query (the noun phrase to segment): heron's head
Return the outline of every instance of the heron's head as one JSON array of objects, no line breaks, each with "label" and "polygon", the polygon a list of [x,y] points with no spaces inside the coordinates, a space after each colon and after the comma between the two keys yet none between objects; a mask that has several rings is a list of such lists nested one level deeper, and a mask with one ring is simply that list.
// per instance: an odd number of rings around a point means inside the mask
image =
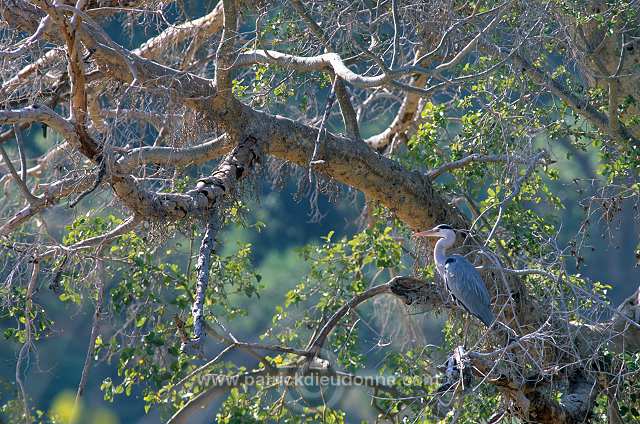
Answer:
[{"label": "heron's head", "polygon": [[456,236],[454,229],[450,226],[446,224],[440,224],[432,229],[420,232],[414,233],[414,237],[431,237],[453,239],[454,241]]}]

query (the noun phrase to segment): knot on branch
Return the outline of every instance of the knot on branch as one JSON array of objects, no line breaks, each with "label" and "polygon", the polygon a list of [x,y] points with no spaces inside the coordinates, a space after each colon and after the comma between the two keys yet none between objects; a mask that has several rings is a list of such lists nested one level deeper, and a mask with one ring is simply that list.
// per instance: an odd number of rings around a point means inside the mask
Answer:
[{"label": "knot on branch", "polygon": [[432,283],[426,283],[425,281],[412,277],[402,276],[398,276],[389,281],[389,286],[392,293],[403,300],[406,305],[428,305],[433,307],[443,303],[437,287]]},{"label": "knot on branch", "polygon": [[220,164],[213,174],[199,179],[195,189],[191,191],[203,194],[207,199],[209,209],[218,202],[223,196],[232,193],[239,181],[248,175],[255,166],[260,163],[260,154],[258,146],[258,140],[254,137],[246,136]]}]

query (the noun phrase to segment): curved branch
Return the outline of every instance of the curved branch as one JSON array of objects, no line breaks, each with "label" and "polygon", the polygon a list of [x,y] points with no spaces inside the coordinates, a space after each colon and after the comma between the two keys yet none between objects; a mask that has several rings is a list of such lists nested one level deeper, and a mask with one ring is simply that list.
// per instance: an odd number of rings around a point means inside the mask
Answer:
[{"label": "curved branch", "polygon": [[89,174],[79,178],[70,178],[58,181],[54,183],[40,186],[40,188],[44,188],[44,192],[41,197],[42,201],[36,204],[27,206],[18,212],[0,227],[0,237],[7,235],[13,231],[33,216],[49,207],[55,205],[62,199],[76,192],[85,190],[90,187],[95,179],[95,175]]},{"label": "curved branch", "polygon": [[461,159],[441,165],[441,166],[428,172],[427,175],[432,181],[443,174],[455,169],[461,168],[473,162],[484,163],[506,162],[527,163],[530,161],[520,157],[509,155],[484,155],[475,153]]},{"label": "curved branch", "polygon": [[47,106],[35,104],[34,105],[19,109],[0,111],[0,124],[15,124],[39,122],[43,123],[57,131],[60,135],[74,145],[79,146],[80,142],[73,125]]},{"label": "curved branch", "polygon": [[[38,176],[49,166],[54,162],[67,151],[69,145],[66,141],[48,150],[45,155],[37,159],[37,165],[27,169],[25,173],[29,176],[34,175]],[[14,178],[10,173],[5,175],[0,178],[0,185]],[[0,168],[0,172],[4,172],[4,169]]]},{"label": "curved branch", "polygon": [[221,0],[211,12],[204,16],[178,25],[172,26],[166,29],[161,33],[143,43],[134,53],[146,58],[154,60],[160,59],[161,53],[170,47],[180,43],[190,37],[195,37],[200,44],[223,28],[223,3]]},{"label": "curved branch", "polygon": [[440,307],[450,305],[441,297],[441,289],[434,284],[429,284],[422,280],[413,277],[401,276],[396,276],[386,283],[372,287],[355,296],[337,310],[334,313],[323,325],[319,332],[309,343],[306,350],[316,355],[322,347],[328,336],[342,318],[359,305],[367,300],[382,294],[393,294],[402,300],[406,305],[417,304],[433,309]]},{"label": "curved branch", "polygon": [[123,175],[115,173],[111,175],[111,185],[118,197],[129,207],[141,216],[165,219],[180,219],[189,216],[202,216],[222,203],[223,199],[234,191],[239,181],[248,175],[260,161],[260,148],[256,139],[251,136],[246,136],[220,164],[213,174],[199,180],[195,188],[184,194],[149,192],[142,189],[130,175]]},{"label": "curved branch", "polygon": [[113,229],[104,234],[86,239],[69,246],[65,249],[73,251],[107,243],[116,238],[133,230],[141,220],[138,216],[132,216]]},{"label": "curved branch", "polygon": [[119,173],[130,173],[138,164],[150,164],[181,167],[185,166],[202,164],[225,154],[232,150],[233,146],[229,137],[225,134],[209,141],[190,147],[181,148],[157,146],[146,146],[130,150],[125,156],[118,160],[116,164]]},{"label": "curved branch", "polygon": [[386,293],[391,293],[390,282],[384,284],[367,289],[363,293],[356,295],[334,313],[325,323],[315,338],[309,344],[306,349],[316,355],[322,347],[327,337],[340,320],[343,317],[358,305],[371,298]]},{"label": "curved branch", "polygon": [[22,161],[21,171],[23,175],[22,178],[19,176],[8,155],[5,149],[0,144],[0,154],[5,162],[13,178],[22,192],[29,204],[37,204],[42,201],[37,197],[33,195],[29,189],[26,184],[26,162]]},{"label": "curved branch", "polygon": [[188,402],[167,421],[167,424],[186,424],[193,413],[200,409],[204,408],[210,404],[219,396],[225,393],[231,388],[235,387],[255,381],[261,378],[274,377],[280,377],[282,384],[295,384],[294,377],[304,371],[303,375],[333,376],[344,379],[348,379],[355,384],[359,384],[366,387],[374,388],[386,391],[397,397],[401,396],[395,388],[381,384],[376,378],[358,377],[348,373],[337,371],[329,367],[313,367],[305,371],[305,367],[296,365],[297,366],[287,366],[271,369],[258,370],[231,376],[219,375],[210,375],[213,384]]},{"label": "curved branch", "polygon": [[387,73],[375,76],[366,76],[355,73],[349,69],[337,53],[325,53],[320,55],[308,57],[292,55],[271,50],[251,50],[238,55],[233,65],[236,67],[244,67],[256,64],[274,64],[299,71],[303,72],[322,71],[331,71],[347,83],[357,86],[366,88],[377,87],[387,84],[392,80],[392,76],[398,74],[416,72],[416,69],[405,70]]},{"label": "curved branch", "polygon": [[[336,97],[340,106],[346,133],[350,137],[356,139],[361,139],[357,116],[350,99],[349,93],[342,81],[338,76],[334,75],[337,79],[334,84],[334,89]],[[331,43],[324,32],[307,11],[300,0],[290,0],[291,4],[298,14],[304,21],[307,27],[321,42],[324,46],[326,52],[332,52]]]},{"label": "curved branch", "polygon": [[8,58],[17,56],[24,53],[34,44],[42,38],[45,31],[50,24],[51,20],[49,16],[43,17],[35,31],[31,36],[26,39],[22,41],[20,46],[12,50],[0,50],[0,59]]}]

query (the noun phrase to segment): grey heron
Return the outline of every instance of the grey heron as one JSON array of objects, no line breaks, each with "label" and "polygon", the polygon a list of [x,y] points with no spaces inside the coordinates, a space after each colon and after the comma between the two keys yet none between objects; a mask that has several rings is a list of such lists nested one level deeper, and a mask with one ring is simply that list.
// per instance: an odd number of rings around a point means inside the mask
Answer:
[{"label": "grey heron", "polygon": [[447,255],[446,251],[453,246],[456,240],[456,234],[452,226],[441,224],[430,230],[414,233],[415,237],[438,237],[434,251],[434,259],[437,271],[443,279],[447,289],[457,303],[487,326],[489,328],[496,319],[491,310],[491,298],[482,278],[473,265],[464,257],[460,255]]}]

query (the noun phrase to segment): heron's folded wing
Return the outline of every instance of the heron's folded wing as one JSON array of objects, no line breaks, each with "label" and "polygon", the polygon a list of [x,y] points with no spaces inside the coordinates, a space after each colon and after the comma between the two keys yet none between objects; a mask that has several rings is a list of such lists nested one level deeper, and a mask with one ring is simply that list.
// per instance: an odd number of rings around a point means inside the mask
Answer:
[{"label": "heron's folded wing", "polygon": [[473,265],[465,258],[459,255],[453,255],[446,259],[445,268],[445,281],[452,295],[471,313],[475,315],[479,318],[488,326],[493,322],[494,318],[490,308],[491,303],[490,296],[480,275]]}]

